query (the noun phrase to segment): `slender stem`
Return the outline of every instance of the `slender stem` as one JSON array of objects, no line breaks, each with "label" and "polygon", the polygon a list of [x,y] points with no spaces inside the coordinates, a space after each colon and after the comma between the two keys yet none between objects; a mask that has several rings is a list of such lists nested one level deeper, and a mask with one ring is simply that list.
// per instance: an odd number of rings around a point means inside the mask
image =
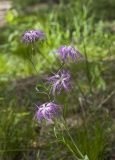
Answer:
[{"label": "slender stem", "polygon": [[65,63],[63,62],[58,70],[57,74],[59,72],[60,72],[63,67],[64,67]]},{"label": "slender stem", "polygon": [[32,60],[32,57],[31,56],[29,57],[28,58],[34,69],[36,73],[38,73],[34,63]]},{"label": "slender stem", "polygon": [[[62,141],[67,147],[71,151],[75,158],[78,160],[81,160],[77,157],[75,151],[71,147],[69,144],[67,144],[63,135],[63,130],[60,131],[62,132]],[[55,122],[56,122],[56,124],[58,126],[59,123],[59,126],[60,126],[60,123],[56,120]],[[55,130],[54,133],[57,139],[57,134]],[[57,127],[58,128],[58,127]],[[61,127],[60,127],[61,128]]]},{"label": "slender stem", "polygon": [[[71,141],[76,149],[78,153],[81,157],[82,158],[84,159],[84,156],[83,155],[75,143],[69,132],[69,130],[63,117],[62,118],[62,122],[64,123],[60,123],[64,125],[63,126],[65,129]],[[59,125],[61,124],[57,121],[57,122]],[[77,159],[79,159],[78,156]],[[71,150],[74,152],[72,149]],[[66,143],[66,145],[67,145],[67,144]],[[70,148],[71,148],[71,147],[70,146]],[[75,153],[75,155],[76,155],[76,154]]]},{"label": "slender stem", "polygon": [[65,122],[65,120],[63,124],[63,125],[67,132],[69,137],[70,137],[71,140],[77,151],[81,157],[82,158],[84,158],[83,154],[81,152],[75,143],[69,132],[69,130]]},{"label": "slender stem", "polygon": [[28,57],[30,62],[31,62],[32,65],[36,73],[38,73],[38,72],[32,59],[33,59],[32,55],[35,55],[35,45],[36,44],[32,43],[32,49],[31,47],[32,53],[29,53],[29,57]]},{"label": "slender stem", "polygon": [[38,92],[38,93],[47,95],[48,99],[51,100],[51,98],[49,94],[43,91],[39,91],[36,87],[36,89]]},{"label": "slender stem", "polygon": [[64,142],[65,144],[68,148],[74,155],[77,160],[80,160],[76,155],[75,153],[70,146],[70,145]]},{"label": "slender stem", "polygon": [[91,79],[89,67],[88,56],[87,55],[85,43],[83,38],[83,44],[85,57],[86,61],[85,60],[86,64],[86,71],[89,84],[90,92],[92,94],[93,94],[91,84]]}]

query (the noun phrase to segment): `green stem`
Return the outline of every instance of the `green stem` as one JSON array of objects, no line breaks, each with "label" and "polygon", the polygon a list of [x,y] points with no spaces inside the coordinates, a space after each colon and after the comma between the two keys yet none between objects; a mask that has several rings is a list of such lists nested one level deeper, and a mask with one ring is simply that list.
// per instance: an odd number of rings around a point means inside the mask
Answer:
[{"label": "green stem", "polygon": [[90,92],[92,94],[93,94],[92,90],[91,79],[89,65],[88,58],[86,50],[86,48],[85,43],[83,38],[83,43],[84,51],[86,62],[86,71],[89,84]]},{"label": "green stem", "polygon": [[34,63],[32,60],[32,57],[31,56],[28,58],[34,69],[36,73],[38,73]]},{"label": "green stem", "polygon": [[65,122],[65,119],[63,125],[66,130],[69,137],[70,137],[71,141],[75,147],[78,153],[81,157],[82,158],[84,158],[83,154],[81,152],[75,143],[69,132],[69,130]]},{"label": "green stem", "polygon": [[[63,130],[61,130],[62,134],[62,141],[72,153],[77,160],[81,160],[76,156],[75,150],[74,152],[73,150],[69,144],[67,144],[63,135]],[[55,123],[58,129],[58,123],[60,128],[61,128],[60,125],[60,123],[56,120],[55,122],[57,123]],[[54,134],[56,138],[58,138],[55,128],[54,130]]]},{"label": "green stem", "polygon": [[64,67],[65,63],[63,62],[60,67],[57,73],[60,72],[63,67]]},{"label": "green stem", "polygon": [[38,92],[38,93],[47,95],[48,98],[51,102],[51,98],[49,94],[43,91],[39,91],[36,87],[36,89]]}]

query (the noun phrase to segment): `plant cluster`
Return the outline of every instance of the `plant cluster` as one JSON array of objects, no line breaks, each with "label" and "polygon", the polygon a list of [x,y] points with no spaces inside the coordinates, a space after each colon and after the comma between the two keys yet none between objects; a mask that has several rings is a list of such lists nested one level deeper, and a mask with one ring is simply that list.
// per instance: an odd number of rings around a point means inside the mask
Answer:
[{"label": "plant cluster", "polygon": [[[67,92],[72,88],[71,81],[71,76],[68,70],[63,69],[65,64],[71,62],[75,63],[79,61],[77,60],[82,57],[81,53],[75,48],[73,46],[69,46],[63,45],[57,50],[53,53],[58,55],[61,62],[61,66],[57,72],[52,76],[47,78],[48,83],[51,85],[50,93],[45,93],[45,91],[41,91],[46,95],[48,95],[49,101],[44,103],[39,106],[37,106],[37,111],[35,116],[38,121],[40,122],[44,120],[48,122],[49,123],[54,123],[55,133],[57,139],[57,132],[56,134],[57,127],[66,131],[66,133],[68,136],[76,151],[77,151],[77,155],[76,153],[73,149],[70,144],[66,143],[65,140],[62,141],[69,149],[75,157],[75,159],[80,160],[89,160],[88,156],[86,155],[84,156],[79,149],[77,145],[71,135],[68,128],[65,120],[62,113],[63,107],[65,105],[60,105],[56,103],[56,95],[61,93],[62,89],[63,90]],[[43,39],[45,34],[42,31],[38,30],[31,30],[25,32],[22,37],[22,42],[24,42],[28,45],[31,43],[33,43],[33,47],[35,42]],[[63,139],[64,137],[62,133],[62,135]]]}]

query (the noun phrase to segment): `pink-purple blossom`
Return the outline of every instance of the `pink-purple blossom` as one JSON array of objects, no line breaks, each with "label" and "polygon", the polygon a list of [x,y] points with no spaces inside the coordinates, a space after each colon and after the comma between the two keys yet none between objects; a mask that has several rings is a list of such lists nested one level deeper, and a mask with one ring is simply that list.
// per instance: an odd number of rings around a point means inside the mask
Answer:
[{"label": "pink-purple blossom", "polygon": [[35,118],[39,121],[42,121],[43,119],[51,123],[52,123],[54,118],[58,116],[60,112],[59,112],[62,106],[54,103],[55,102],[48,102],[46,103],[45,103],[39,106],[38,107],[37,105],[38,109],[35,116],[37,117]]},{"label": "pink-purple blossom", "polygon": [[80,52],[75,48],[72,46],[68,46],[64,45],[60,47],[57,51],[57,53],[58,53],[60,57],[63,62],[67,62],[68,60],[72,60],[73,62],[77,62],[79,58],[83,57],[82,56]]},{"label": "pink-purple blossom", "polygon": [[70,84],[71,78],[70,74],[67,70],[63,70],[61,71],[60,71],[54,75],[46,79],[48,80],[48,81],[51,85],[52,94],[55,95],[56,91],[58,93],[60,93],[63,88],[65,91],[69,91],[69,90],[71,87],[71,82]]},{"label": "pink-purple blossom", "polygon": [[23,35],[22,38],[22,42],[25,42],[27,44],[40,40],[42,40],[43,39],[45,35],[43,31],[39,30],[28,30],[30,31],[26,31]]}]

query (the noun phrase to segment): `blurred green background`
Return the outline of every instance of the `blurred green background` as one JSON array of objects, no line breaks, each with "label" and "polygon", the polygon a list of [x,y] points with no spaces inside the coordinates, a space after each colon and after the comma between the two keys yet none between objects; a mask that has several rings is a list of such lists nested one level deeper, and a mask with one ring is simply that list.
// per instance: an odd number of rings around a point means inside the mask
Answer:
[{"label": "blurred green background", "polygon": [[[71,154],[61,143],[55,143],[55,139],[52,132],[52,127],[47,126],[47,128],[41,127],[34,119],[34,115],[36,110],[35,103],[38,104],[47,100],[47,97],[38,94],[35,89],[37,84],[41,82],[45,75],[51,74],[51,72],[57,70],[58,64],[52,53],[63,44],[71,44],[78,48],[87,59],[76,64],[68,65],[74,79],[74,91],[67,95],[63,93],[62,95],[58,96],[58,101],[63,104],[64,103],[67,107],[66,117],[73,136],[79,145],[82,152],[88,154],[90,160],[115,160],[115,94],[115,73],[114,69],[115,65],[115,18],[115,0],[41,0],[10,0],[12,1],[1,0],[0,3],[0,119],[0,160],[74,160]],[[32,57],[38,72],[37,74],[28,60],[27,55],[30,48],[21,43],[21,37],[24,32],[30,29],[42,29],[46,34],[46,40],[42,43],[38,43],[39,48],[44,56],[44,59],[41,55],[36,54]]]}]

